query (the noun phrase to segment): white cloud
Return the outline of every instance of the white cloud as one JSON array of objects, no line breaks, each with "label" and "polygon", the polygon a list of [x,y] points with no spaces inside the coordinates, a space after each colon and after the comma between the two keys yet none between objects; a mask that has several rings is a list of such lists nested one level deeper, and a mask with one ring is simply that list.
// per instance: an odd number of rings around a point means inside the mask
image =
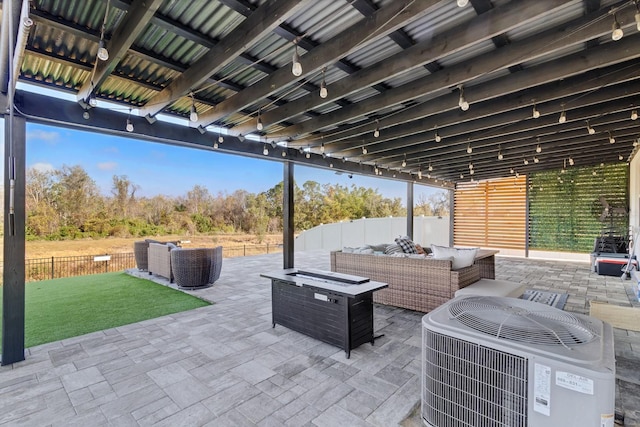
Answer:
[{"label": "white cloud", "polygon": [[103,163],[98,163],[98,169],[102,170],[103,171],[110,171],[116,169],[118,165],[116,162],[101,162]]},{"label": "white cloud", "polygon": [[56,169],[54,167],[53,165],[48,163],[39,162],[30,166],[30,168],[37,170],[41,172],[50,172]]},{"label": "white cloud", "polygon": [[27,140],[38,140],[49,143],[57,143],[60,139],[60,133],[56,131],[46,131],[38,129],[33,129],[35,130],[28,131],[26,137]]}]

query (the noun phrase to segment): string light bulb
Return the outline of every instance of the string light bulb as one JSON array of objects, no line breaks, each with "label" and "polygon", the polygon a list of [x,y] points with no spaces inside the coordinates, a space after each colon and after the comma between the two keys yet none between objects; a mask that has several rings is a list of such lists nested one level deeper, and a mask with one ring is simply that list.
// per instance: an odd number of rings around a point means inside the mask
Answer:
[{"label": "string light bulb", "polygon": [[468,4],[468,0],[457,0],[457,6],[461,8],[466,6]]},{"label": "string light bulb", "polygon": [[192,102],[190,110],[190,114],[189,118],[190,122],[194,123],[198,121],[198,116],[195,104],[195,99],[193,93],[191,93]]},{"label": "string light bulb", "polygon": [[109,10],[109,3],[108,1],[105,9],[105,13],[102,24],[101,29],[99,45],[97,52],[97,57],[102,61],[107,61],[109,58],[109,53],[106,47],[106,44],[104,40],[104,36]]},{"label": "string light bulb", "polygon": [[631,120],[637,120],[638,118],[638,114],[636,109],[633,109],[631,113],[631,117],[630,115]]},{"label": "string light bulb", "polygon": [[328,92],[325,79],[325,69],[323,69],[322,72],[322,80],[320,86],[319,96],[323,99],[327,98],[328,94]]},{"label": "string light bulb", "polygon": [[292,59],[292,74],[297,77],[301,76],[303,71],[302,66],[300,61],[300,57],[298,53],[297,47],[298,47],[296,43],[294,53]]},{"label": "string light bulb", "polygon": [[428,171],[431,171],[429,172],[433,171],[433,167],[430,162],[428,166]]},{"label": "string light bulb", "polygon": [[467,153],[470,154],[473,152],[473,148],[469,145],[471,144],[468,144],[466,150]]},{"label": "string light bulb", "polygon": [[470,162],[468,166],[469,170],[473,170],[473,164]]},{"label": "string light bulb", "polygon": [[269,154],[269,150],[268,149],[267,144],[264,144],[263,149],[263,155],[267,155]]},{"label": "string light bulb", "polygon": [[610,131],[608,131],[609,138],[608,139],[610,144],[614,144],[616,141],[615,139],[612,135]]},{"label": "string light bulb", "polygon": [[618,41],[623,38],[624,33],[618,21],[617,20],[616,14],[614,14],[614,21],[612,25],[612,31],[611,36],[613,41]]},{"label": "string light bulb", "polygon": [[132,123],[130,118],[127,118],[126,123],[126,128],[125,128],[127,132],[133,132],[134,128],[133,124]]},{"label": "string light bulb", "polygon": [[102,61],[107,61],[109,58],[109,54],[105,44],[104,40],[100,39],[99,45],[97,53],[97,57]]},{"label": "string light bulb", "polygon": [[306,159],[309,159],[310,157],[310,153],[308,152],[307,151],[305,155]]},{"label": "string light bulb", "polygon": [[86,110],[85,109],[82,115],[82,116],[85,120],[89,120],[90,118],[90,113]]},{"label": "string light bulb", "polygon": [[442,137],[439,134],[437,130],[436,129],[434,139],[436,143],[438,143],[442,141]]},{"label": "string light bulb", "polygon": [[219,144],[220,143],[223,143],[224,141],[224,139],[222,135],[220,133],[217,140]]},{"label": "string light bulb", "polygon": [[219,146],[217,141],[215,141],[213,145],[214,150],[215,149],[218,149],[218,145]]},{"label": "string light bulb", "polygon": [[418,178],[418,179],[422,179],[422,173],[421,169],[419,169],[417,174]]},{"label": "string light bulb", "polygon": [[369,152],[368,151],[365,145],[364,147],[363,145],[362,150],[362,154],[365,155]]},{"label": "string light bulb", "polygon": [[539,143],[538,143],[535,150],[538,154],[542,152],[542,149]]},{"label": "string light bulb", "polygon": [[624,157],[623,156],[622,154],[619,154],[618,158],[621,162],[622,161]]},{"label": "string light bulb", "polygon": [[588,120],[587,121],[587,130],[590,136],[596,133],[595,129],[592,127],[591,126]]},{"label": "string light bulb", "polygon": [[537,108],[535,104],[533,106],[532,112],[532,116],[534,119],[538,119],[540,116],[541,115],[539,110]]},{"label": "string light bulb", "polygon": [[570,167],[571,166],[573,166],[575,162],[574,161],[572,157],[570,156],[568,159]]},{"label": "string light bulb", "polygon": [[405,157],[402,162],[401,167],[404,168],[405,168],[407,164],[406,159],[406,155],[405,153]]},{"label": "string light bulb", "polygon": [[257,117],[256,129],[259,131],[262,131],[264,127],[263,123],[261,119],[261,112],[259,109]]},{"label": "string light bulb", "polygon": [[376,119],[376,127],[373,133],[373,136],[376,138],[380,136],[379,125],[379,120]]},{"label": "string light bulb", "polygon": [[537,163],[535,164],[539,163],[539,160],[537,156],[534,156],[533,159],[534,163]]},{"label": "string light bulb", "polygon": [[460,93],[459,98],[459,102],[458,104],[462,111],[467,111],[469,108],[469,104],[465,98],[464,95],[464,89],[462,85],[460,85],[459,88]]},{"label": "string light bulb", "polygon": [[497,156],[498,161],[499,160],[503,160],[504,157],[500,149]]},{"label": "string light bulb", "polygon": [[322,155],[323,154],[325,153],[325,148],[324,143],[321,143],[320,150]]},{"label": "string light bulb", "polygon": [[525,158],[524,160],[523,158],[523,163],[524,165],[528,165],[529,163],[529,161]]},{"label": "string light bulb", "polygon": [[567,119],[566,117],[566,113],[564,109],[563,107],[563,109],[560,116],[558,120],[559,123],[565,123]]},{"label": "string light bulb", "polygon": [[97,107],[98,101],[97,103],[97,98],[92,93],[89,98],[89,105],[92,107]]}]

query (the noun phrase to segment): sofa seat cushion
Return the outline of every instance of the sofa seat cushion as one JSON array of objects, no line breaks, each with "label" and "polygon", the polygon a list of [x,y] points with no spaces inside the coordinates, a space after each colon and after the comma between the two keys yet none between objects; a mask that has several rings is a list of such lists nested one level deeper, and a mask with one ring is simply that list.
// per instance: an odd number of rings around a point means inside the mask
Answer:
[{"label": "sofa seat cushion", "polygon": [[470,266],[474,263],[477,252],[477,248],[466,249],[462,249],[446,247],[435,245],[431,245],[434,260],[435,259],[447,259],[452,258],[452,269],[456,270]]}]

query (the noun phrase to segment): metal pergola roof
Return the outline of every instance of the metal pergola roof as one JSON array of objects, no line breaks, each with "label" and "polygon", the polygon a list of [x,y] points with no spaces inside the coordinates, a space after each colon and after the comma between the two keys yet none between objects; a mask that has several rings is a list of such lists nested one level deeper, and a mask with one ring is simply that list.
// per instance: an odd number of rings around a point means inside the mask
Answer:
[{"label": "metal pergola roof", "polygon": [[[461,7],[465,0],[256,0],[31,0],[20,17],[22,2],[3,0],[2,30],[14,35],[15,54],[6,60],[11,46],[3,46],[0,82],[6,90],[11,68],[19,71],[18,80],[76,94],[75,104],[20,91],[16,94],[16,108],[30,119],[212,149],[220,133],[225,140],[216,149],[253,156],[265,156],[300,163],[449,187],[460,181],[501,177],[530,171],[628,161],[636,149],[640,120],[634,120],[640,86],[640,35],[635,18],[638,9],[635,1],[563,0],[473,0]],[[193,105],[198,115],[188,128],[154,121],[159,113],[188,118]],[[121,111],[92,107],[93,98],[115,102]],[[299,77],[292,74],[292,57],[297,48],[302,68]],[[617,22],[625,34],[619,41],[612,41],[613,22]],[[101,39],[108,50],[108,60],[97,59]],[[134,130],[128,134],[124,128],[130,110]],[[470,106],[465,112],[459,107],[461,94]],[[327,85],[327,98],[320,97],[321,85]],[[264,128],[257,129],[258,117]]]}]

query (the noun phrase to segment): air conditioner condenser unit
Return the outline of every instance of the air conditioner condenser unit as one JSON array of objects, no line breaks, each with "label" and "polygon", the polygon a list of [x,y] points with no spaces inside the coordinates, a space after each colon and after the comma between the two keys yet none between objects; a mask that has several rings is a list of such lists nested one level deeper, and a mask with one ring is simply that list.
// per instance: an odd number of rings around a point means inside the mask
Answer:
[{"label": "air conditioner condenser unit", "polygon": [[512,298],[472,296],[452,299],[423,317],[422,407],[421,412],[424,424],[431,427],[496,426],[523,427],[527,426],[560,427],[576,426],[613,427],[615,404],[615,363],[613,333],[611,325],[591,317],[567,312],[543,304]]}]

